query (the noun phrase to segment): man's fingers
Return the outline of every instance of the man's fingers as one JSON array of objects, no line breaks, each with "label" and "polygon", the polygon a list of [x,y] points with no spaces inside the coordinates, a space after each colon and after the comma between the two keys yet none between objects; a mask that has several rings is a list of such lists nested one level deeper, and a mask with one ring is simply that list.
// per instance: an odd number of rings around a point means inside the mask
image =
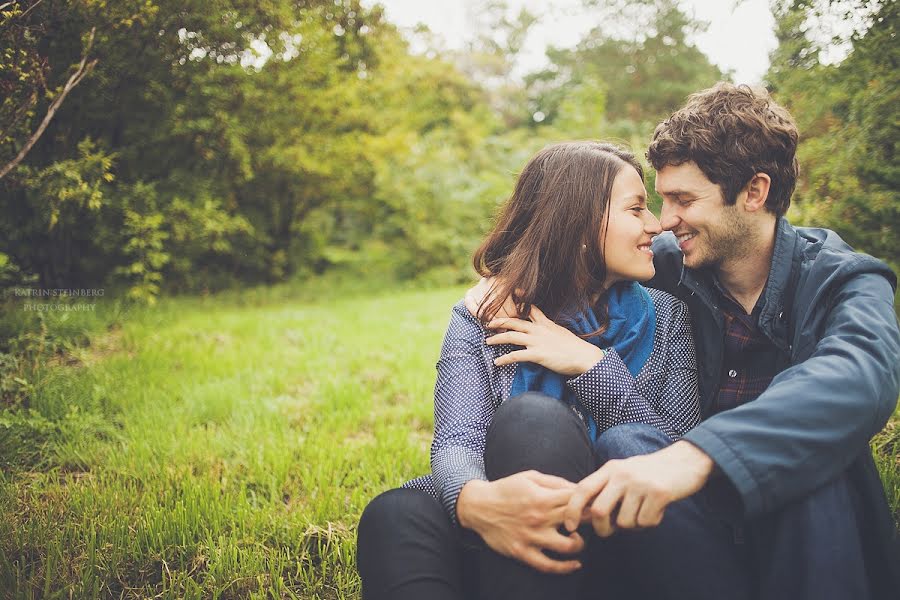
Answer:
[{"label": "man's fingers", "polygon": [[638,514],[637,523],[637,527],[653,527],[658,526],[661,522],[667,505],[657,497],[650,495],[645,497]]},{"label": "man's fingers", "polygon": [[643,503],[643,499],[641,495],[626,492],[621,502],[614,525],[619,528],[633,529],[638,526],[637,520],[639,512]]},{"label": "man's fingers", "polygon": [[581,563],[577,560],[555,560],[550,558],[538,549],[529,545],[517,558],[532,567],[544,573],[557,574],[566,574],[571,573],[581,568]]},{"label": "man's fingers", "polygon": [[539,493],[539,497],[543,505],[547,510],[547,519],[559,523],[564,516],[567,505],[572,493],[572,488],[567,489],[563,488],[561,489],[547,489],[543,490]]},{"label": "man's fingers", "polygon": [[592,517],[592,523],[597,534],[602,537],[607,537],[612,534],[615,530],[613,518],[613,514],[621,499],[624,491],[622,487],[614,484],[605,487],[597,496],[592,505],[591,513]]},{"label": "man's fingers", "polygon": [[567,530],[574,531],[578,526],[582,519],[582,515],[587,507],[596,496],[604,487],[608,480],[607,472],[601,468],[581,481],[572,495],[565,512],[564,523]]},{"label": "man's fingers", "polygon": [[612,523],[611,517],[601,518],[593,517],[591,521],[595,534],[602,538],[610,537],[616,531],[616,527]]}]

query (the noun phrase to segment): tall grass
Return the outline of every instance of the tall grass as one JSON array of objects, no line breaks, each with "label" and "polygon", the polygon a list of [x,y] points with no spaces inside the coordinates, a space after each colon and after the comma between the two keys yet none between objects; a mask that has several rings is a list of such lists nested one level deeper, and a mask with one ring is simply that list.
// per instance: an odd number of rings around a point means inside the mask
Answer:
[{"label": "tall grass", "polygon": [[364,505],[374,495],[428,469],[434,364],[450,308],[462,292],[461,288],[433,292],[410,291],[360,299],[342,299],[335,293],[320,301],[295,302],[286,291],[255,297],[192,298],[165,301],[156,308],[133,313],[112,331],[94,334],[92,346],[81,352],[76,364],[45,369],[26,409],[0,412],[0,456],[8,457],[0,476],[0,587],[11,597],[358,598],[358,581],[354,569],[355,524]]},{"label": "tall grass", "polygon": [[[88,347],[69,346],[64,357],[39,370],[27,405],[0,410],[0,598],[359,598],[359,584],[354,567],[355,523],[369,498],[427,470],[432,418],[433,367],[452,305],[464,290],[378,292],[353,297],[321,287],[302,290],[287,287],[216,296],[164,300],[156,307],[123,314],[120,307],[65,326],[90,339]],[[891,424],[875,442],[880,467],[896,509],[900,504],[897,427]]]}]

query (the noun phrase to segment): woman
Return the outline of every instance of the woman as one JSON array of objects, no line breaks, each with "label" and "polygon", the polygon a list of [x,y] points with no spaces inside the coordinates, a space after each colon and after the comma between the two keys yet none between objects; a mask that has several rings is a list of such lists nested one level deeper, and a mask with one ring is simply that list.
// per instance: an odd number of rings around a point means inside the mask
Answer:
[{"label": "woman", "polygon": [[[659,222],[647,208],[642,168],[631,154],[613,145],[593,142],[566,142],[545,148],[527,163],[495,226],[474,256],[475,269],[498,282],[491,299],[472,317],[462,301],[455,306],[439,359],[435,396],[435,432],[431,455],[432,474],[375,498],[365,511],[359,526],[358,562],[365,600],[388,598],[575,598],[586,584],[582,562],[599,560],[584,548],[589,532],[564,533],[560,523],[575,484],[603,463],[603,433],[613,426],[629,423],[649,424],[674,440],[697,423],[699,416],[696,368],[688,314],[683,304],[667,294],[637,285],[654,275],[650,239],[661,231]],[[491,318],[510,297],[522,318]]]}]

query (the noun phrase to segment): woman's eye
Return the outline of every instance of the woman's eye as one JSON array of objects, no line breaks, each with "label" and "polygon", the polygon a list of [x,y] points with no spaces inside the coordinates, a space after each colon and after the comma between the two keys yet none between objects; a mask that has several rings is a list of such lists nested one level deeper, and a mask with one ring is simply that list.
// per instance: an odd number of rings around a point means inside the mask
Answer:
[{"label": "woman's eye", "polygon": [[634,211],[638,214],[640,214],[644,209],[643,207],[639,206],[634,206],[636,207],[632,207],[630,210]]}]

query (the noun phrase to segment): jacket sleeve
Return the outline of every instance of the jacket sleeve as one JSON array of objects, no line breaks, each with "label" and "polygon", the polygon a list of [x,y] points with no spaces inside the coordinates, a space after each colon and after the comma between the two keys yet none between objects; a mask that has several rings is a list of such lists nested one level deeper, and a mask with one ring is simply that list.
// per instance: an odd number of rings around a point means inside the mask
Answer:
[{"label": "jacket sleeve", "polygon": [[[659,377],[662,382],[658,392],[649,397],[643,392],[623,361],[614,349],[607,350],[605,357],[585,373],[567,382],[597,423],[600,432],[619,424],[640,423],[656,427],[674,440],[679,438],[698,423],[700,415],[697,368],[689,312],[683,302],[672,299],[672,314],[664,322],[666,330],[655,334],[653,342],[666,344],[664,356],[659,368],[650,378]],[[657,381],[650,381],[648,387],[657,385]]]},{"label": "jacket sleeve", "polygon": [[454,307],[438,361],[434,401],[435,432],[431,448],[431,468],[439,498],[454,524],[456,521],[456,502],[463,485],[473,479],[486,479],[483,457],[487,429],[495,411],[487,364],[482,351],[485,331],[461,302]]},{"label": "jacket sleeve", "polygon": [[736,509],[751,517],[771,511],[827,482],[846,469],[855,457],[865,450],[870,438],[883,427],[894,410],[900,390],[900,334],[893,305],[893,291],[887,279],[880,274],[864,273],[851,278],[835,289],[822,329],[811,355],[777,375],[763,394],[753,401],[711,417],[689,432],[684,438],[702,449],[712,458],[739,496],[742,506]]}]

